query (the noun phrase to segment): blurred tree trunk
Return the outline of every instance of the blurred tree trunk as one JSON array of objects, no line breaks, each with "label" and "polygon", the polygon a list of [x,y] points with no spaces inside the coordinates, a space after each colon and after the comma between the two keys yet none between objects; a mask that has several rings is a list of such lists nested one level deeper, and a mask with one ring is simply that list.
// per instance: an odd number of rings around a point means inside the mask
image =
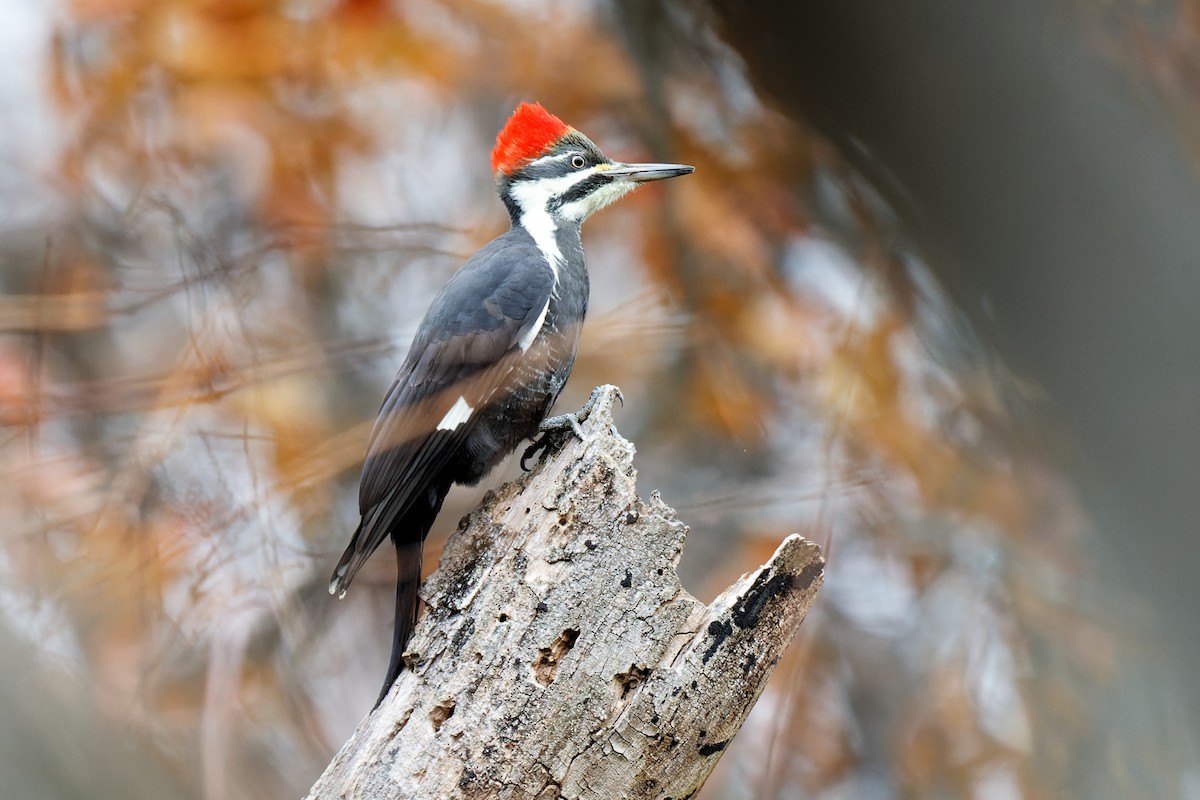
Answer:
[{"label": "blurred tree trunk", "polygon": [[817,547],[796,535],[786,538],[767,565],[742,578],[706,607],[682,589],[675,571],[688,529],[654,493],[647,502],[637,498],[632,444],[615,434],[611,413],[616,389],[610,388],[584,425],[586,441],[573,441],[540,469],[487,495],[447,545],[438,571],[423,586],[428,608],[409,646],[410,665],[381,706],[364,720],[310,792],[310,798],[553,798],[685,798],[697,791],[744,720],[813,601],[822,579],[823,560]]},{"label": "blurred tree trunk", "polygon": [[[1115,585],[1131,585],[1164,611],[1160,627],[1180,660],[1181,677],[1200,672],[1200,636],[1178,634],[1195,630],[1195,609],[1200,598],[1192,567],[1200,558],[1196,521],[1200,516],[1200,425],[1195,425],[1200,366],[1200,318],[1191,299],[1200,292],[1196,255],[1200,250],[1200,190],[1193,159],[1136,82],[1145,76],[1122,74],[1115,62],[1121,49],[1102,39],[1102,7],[1036,0],[1007,4],[967,4],[938,0],[883,5],[871,2],[750,4],[713,0],[724,33],[746,60],[751,76],[789,115],[813,124],[890,199],[979,334],[996,345],[1005,361],[1046,390],[1043,410],[1077,439],[1081,457],[1070,464],[1105,545],[1103,553]],[[1146,47],[1145,32],[1123,31],[1134,53]],[[1200,721],[1200,692],[1186,692],[1194,721]]]}]

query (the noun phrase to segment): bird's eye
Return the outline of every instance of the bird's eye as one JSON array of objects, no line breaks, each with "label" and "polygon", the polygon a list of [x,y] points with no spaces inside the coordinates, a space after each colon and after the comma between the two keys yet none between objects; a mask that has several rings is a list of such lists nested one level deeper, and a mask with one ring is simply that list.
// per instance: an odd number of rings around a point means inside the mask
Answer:
[{"label": "bird's eye", "polygon": [[570,163],[573,168],[577,169],[581,169],[587,164],[586,159],[581,155],[577,154],[571,157]]}]

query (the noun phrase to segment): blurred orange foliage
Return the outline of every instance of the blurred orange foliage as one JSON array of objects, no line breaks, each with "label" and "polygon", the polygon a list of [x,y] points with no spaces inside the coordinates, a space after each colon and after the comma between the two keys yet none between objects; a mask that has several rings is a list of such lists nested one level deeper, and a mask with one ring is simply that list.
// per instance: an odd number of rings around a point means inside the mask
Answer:
[{"label": "blurred orange foliage", "polygon": [[[781,536],[796,529],[831,546],[831,577],[807,634],[704,796],[747,797],[740,773],[762,782],[760,797],[818,793],[886,764],[905,796],[963,795],[999,769],[1028,797],[1051,796],[1077,749],[1094,744],[1086,692],[1111,676],[1120,648],[1107,630],[1072,607],[1083,522],[1066,485],[1013,437],[996,382],[979,364],[951,368],[918,327],[943,301],[912,280],[921,260],[897,238],[884,208],[819,138],[770,110],[740,79],[738,61],[688,9],[648,4],[229,0],[73,0],[56,30],[48,61],[62,126],[70,131],[55,178],[65,209],[18,258],[0,308],[0,422],[12,431],[0,455],[9,484],[8,566],[19,593],[59,605],[98,708],[142,732],[199,796],[280,797],[302,793],[368,704],[386,653],[391,567],[384,555],[335,612],[322,591],[332,558],[353,523],[355,471],[390,370],[431,294],[459,260],[505,223],[486,175],[490,138],[515,99],[538,99],[618,158],[686,161],[699,168],[685,183],[646,191],[588,224],[594,303],[571,392],[605,381],[623,385],[642,470],[694,526],[690,546],[706,554],[704,578],[716,587],[765,560]],[[467,493],[450,496],[439,534],[473,501]],[[1029,664],[1038,658],[1056,668],[1033,677]]]}]

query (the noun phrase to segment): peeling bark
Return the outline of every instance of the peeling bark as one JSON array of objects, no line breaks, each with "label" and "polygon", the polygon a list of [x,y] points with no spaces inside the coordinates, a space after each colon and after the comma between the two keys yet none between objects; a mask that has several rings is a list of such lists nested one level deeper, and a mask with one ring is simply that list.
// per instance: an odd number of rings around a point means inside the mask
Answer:
[{"label": "peeling bark", "polygon": [[759,696],[776,662],[795,634],[821,583],[824,563],[818,547],[794,534],[783,541],[768,564],[741,578],[707,607],[683,590],[676,572],[687,528],[654,492],[646,502],[636,497],[633,445],[616,434],[611,417],[616,390],[609,386],[583,426],[585,441],[574,440],[530,474],[489,493],[449,540],[440,565],[421,590],[428,605],[405,654],[409,665],[378,710],[366,717],[312,789],[309,798],[535,798],[684,800],[696,793]]}]

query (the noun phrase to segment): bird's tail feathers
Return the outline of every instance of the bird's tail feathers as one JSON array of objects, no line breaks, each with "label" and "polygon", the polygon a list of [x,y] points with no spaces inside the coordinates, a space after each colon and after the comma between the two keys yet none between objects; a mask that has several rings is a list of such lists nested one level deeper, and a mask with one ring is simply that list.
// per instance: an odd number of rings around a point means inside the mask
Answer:
[{"label": "bird's tail feathers", "polygon": [[398,572],[397,577],[393,639],[387,672],[383,686],[375,704],[377,706],[383,701],[403,668],[403,656],[408,641],[415,626],[419,604],[419,590],[422,567],[422,544],[416,544],[397,547]]},{"label": "bird's tail feathers", "polygon": [[403,657],[408,640],[416,624],[421,576],[423,542],[435,520],[450,486],[448,483],[431,486],[422,499],[394,525],[392,538],[396,547],[398,567],[393,641],[387,674],[376,705],[382,701],[403,669]]},{"label": "bird's tail feathers", "polygon": [[346,549],[343,553],[332,575],[328,589],[329,593],[336,596],[340,599],[344,597],[352,580],[371,553],[360,550],[358,546],[363,528],[363,523],[361,520]]}]

